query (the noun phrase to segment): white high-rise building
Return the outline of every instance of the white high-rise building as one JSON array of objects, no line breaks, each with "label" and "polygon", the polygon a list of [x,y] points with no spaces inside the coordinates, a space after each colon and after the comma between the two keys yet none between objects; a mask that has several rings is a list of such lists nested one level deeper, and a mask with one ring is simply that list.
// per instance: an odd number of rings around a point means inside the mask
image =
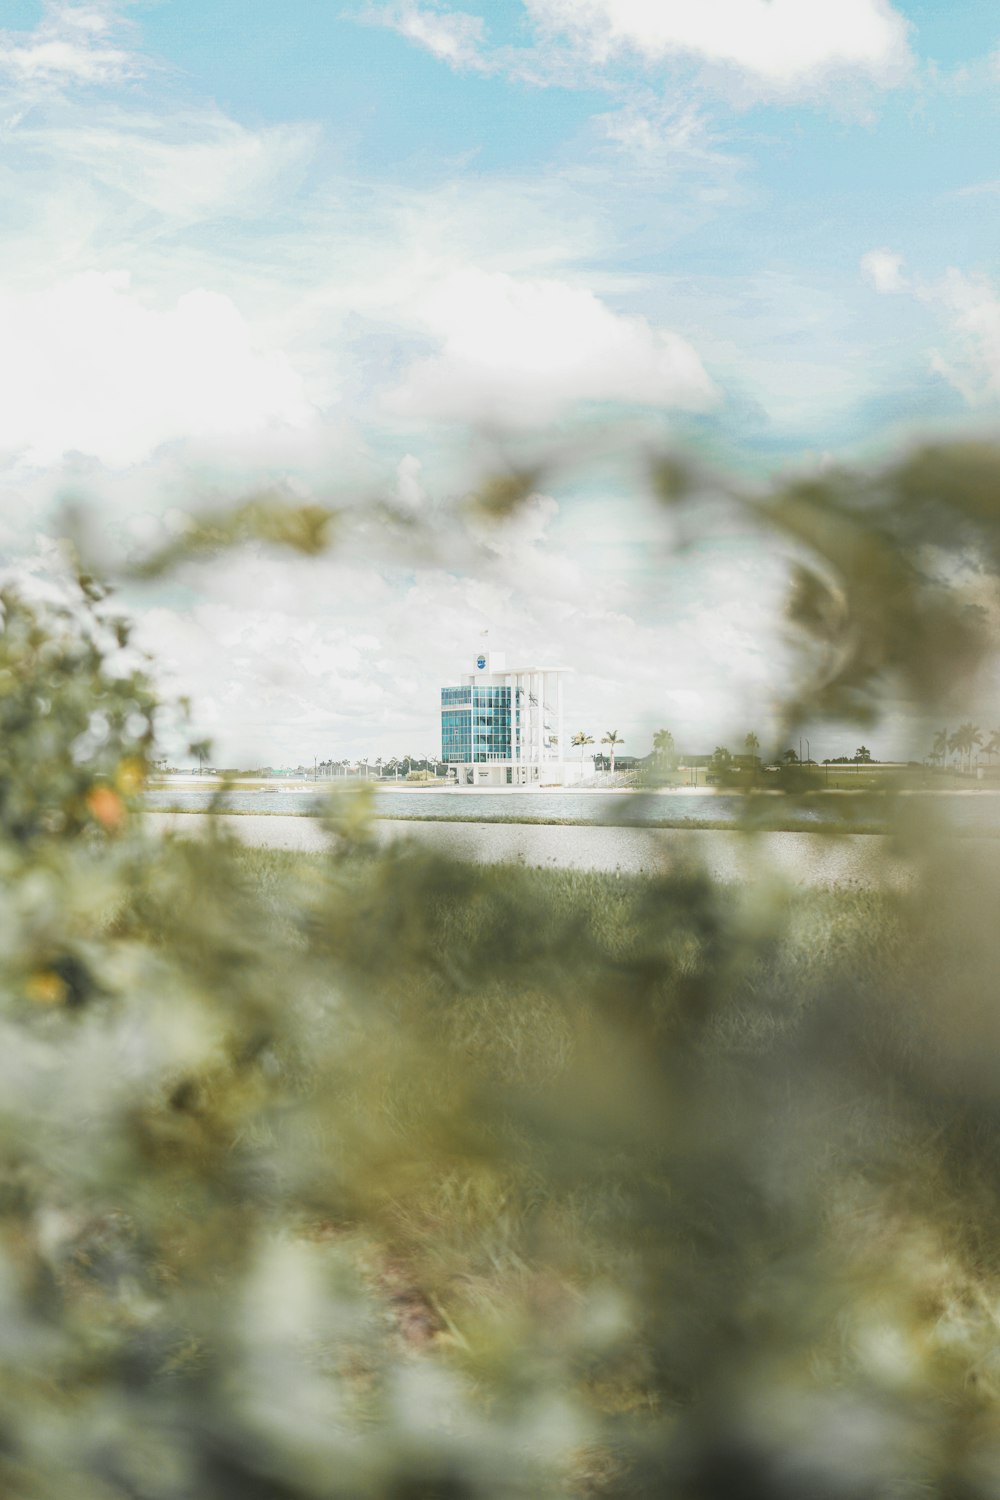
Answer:
[{"label": "white high-rise building", "polygon": [[455,767],[460,786],[523,786],[562,785],[579,777],[579,768],[567,760],[563,714],[563,679],[569,669],[529,665],[507,668],[505,654],[490,650],[477,654],[474,670],[463,676],[459,686],[441,688],[442,760]]}]

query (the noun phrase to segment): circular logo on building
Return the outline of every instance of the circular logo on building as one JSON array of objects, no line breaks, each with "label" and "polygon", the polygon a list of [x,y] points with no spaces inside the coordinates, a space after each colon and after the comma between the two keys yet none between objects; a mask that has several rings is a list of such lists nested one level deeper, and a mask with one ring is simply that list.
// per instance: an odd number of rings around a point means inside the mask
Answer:
[{"label": "circular logo on building", "polygon": [[477,656],[477,668],[480,670],[484,670],[486,666],[486,657],[482,655]]}]

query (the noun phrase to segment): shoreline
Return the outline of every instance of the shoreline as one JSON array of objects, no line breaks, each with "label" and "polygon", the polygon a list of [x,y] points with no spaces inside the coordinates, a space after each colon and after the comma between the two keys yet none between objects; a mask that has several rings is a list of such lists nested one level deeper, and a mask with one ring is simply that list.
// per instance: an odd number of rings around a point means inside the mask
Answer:
[{"label": "shoreline", "polygon": [[[743,883],[764,878],[786,879],[796,885],[825,886],[853,885],[906,888],[915,877],[919,865],[900,857],[890,838],[852,833],[836,838],[768,829],[751,838],[739,830],[715,830],[691,825],[675,830],[648,827],[587,825],[515,827],[497,822],[487,824],[387,818],[373,820],[369,830],[373,847],[382,848],[402,842],[461,861],[489,864],[519,863],[535,867],[657,876],[693,867],[724,883]],[[336,849],[342,841],[319,819],[293,815],[190,817],[155,812],[147,815],[150,826],[169,836],[198,838],[219,830],[250,846],[320,854]],[[978,857],[992,870],[997,860],[997,841],[980,841]]]},{"label": "shoreline", "polygon": [[[227,790],[274,795],[322,795],[332,789],[356,790],[370,785],[377,791],[410,795],[433,794],[461,797],[562,796],[651,798],[669,796],[699,797],[778,798],[790,795],[779,788],[765,787],[749,789],[711,786],[611,787],[517,786],[505,787],[461,787],[448,784],[409,784],[386,782],[370,779],[281,783],[250,780],[177,777],[168,781],[149,780],[146,790],[164,793],[187,790],[205,793]],[[948,796],[1000,796],[1000,787],[982,784],[954,787],[913,787],[891,788],[817,786],[798,794],[811,797]]]},{"label": "shoreline", "polygon": [[[440,815],[415,813],[405,814],[372,812],[372,822],[380,822],[495,827],[512,826],[693,832],[737,833],[747,836],[775,834],[808,835],[828,838],[857,837],[889,838],[895,831],[886,823],[857,826],[849,820],[789,818],[755,824],[725,818],[713,819],[675,818],[632,821],[621,819],[589,820],[539,816],[524,814],[465,816],[457,813]],[[159,817],[200,817],[234,819],[289,818],[323,823],[323,813],[294,810],[256,809],[224,809],[168,807],[145,809],[145,815]],[[991,841],[1000,840],[1000,829],[952,829],[948,837]]]},{"label": "shoreline", "polygon": [[[508,826],[629,829],[663,831],[756,832],[808,833],[822,835],[847,834],[886,836],[892,831],[885,825],[858,827],[848,822],[834,822],[830,820],[788,819],[755,827],[730,819],[673,818],[636,821],[609,819],[573,819],[522,814],[499,815],[423,814],[417,812],[406,814],[373,812],[372,821],[471,826]],[[323,822],[323,813],[266,809],[224,809],[217,812],[204,808],[149,808],[146,815],[241,818],[278,818],[289,817]]]}]

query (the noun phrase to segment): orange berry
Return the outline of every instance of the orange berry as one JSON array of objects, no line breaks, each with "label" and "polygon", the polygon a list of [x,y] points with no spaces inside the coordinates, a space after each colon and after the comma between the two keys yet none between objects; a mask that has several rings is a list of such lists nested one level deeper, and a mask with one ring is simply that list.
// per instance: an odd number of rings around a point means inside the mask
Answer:
[{"label": "orange berry", "polygon": [[52,970],[39,970],[30,976],[25,986],[28,997],[32,1002],[42,1005],[59,1005],[64,1003],[67,995],[67,987],[63,979]]},{"label": "orange berry", "polygon": [[86,799],[88,808],[93,817],[108,831],[116,831],[122,824],[125,818],[125,807],[120,797],[112,788],[105,786],[95,786],[89,791]]}]

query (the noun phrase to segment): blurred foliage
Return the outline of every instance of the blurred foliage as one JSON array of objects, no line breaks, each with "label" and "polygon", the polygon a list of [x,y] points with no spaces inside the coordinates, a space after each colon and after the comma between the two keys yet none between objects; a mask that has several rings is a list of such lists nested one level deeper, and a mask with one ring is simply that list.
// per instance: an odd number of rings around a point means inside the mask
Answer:
[{"label": "blurred foliage", "polygon": [[467,499],[465,503],[469,514],[495,523],[508,519],[535,493],[545,471],[541,465],[512,470],[511,472],[489,476]]},{"label": "blurred foliage", "polygon": [[[293,551],[306,556],[318,556],[332,545],[340,517],[337,509],[313,503],[290,503],[282,494],[265,492],[218,511],[190,517],[173,538],[130,564],[123,571],[127,577],[140,581],[153,580],[171,572],[184,563],[200,559],[213,559],[231,547],[255,543]],[[64,523],[73,537],[74,546],[83,554],[93,549],[82,533],[80,512],[71,508],[64,516]]]},{"label": "blurred foliage", "polygon": [[155,698],[142,671],[126,661],[129,627],[122,618],[100,618],[95,610],[104,593],[88,579],[81,582],[81,611],[65,606],[40,613],[23,602],[10,588],[0,591],[0,831],[4,844],[25,845],[47,837],[72,837],[91,825],[118,826],[134,803],[144,781],[154,733]]},{"label": "blurred foliage", "polygon": [[[240,849],[214,816],[189,840],[147,828],[140,795],[157,709],[100,585],[86,579],[77,605],[45,609],[4,593],[0,668],[0,1495],[36,1500],[481,1500],[562,1495],[620,1500],[860,1500],[921,1495],[978,1500],[1000,1495],[1000,1120],[996,846],[940,837],[914,802],[895,837],[911,878],[901,889],[796,892],[762,863],[754,880],[728,888],[684,867],[647,880],[452,863],[407,844],[379,845],[365,798],[331,798],[328,854],[304,857]],[[929,708],[983,657],[989,632],[927,548],[972,547],[995,559],[995,454],[920,454],[869,482],[840,476],[745,501],[757,521],[793,538],[803,571],[792,616],[820,648],[790,695],[790,712],[872,714],[891,680]],[[691,472],[676,464],[658,480],[673,505],[693,496]]]},{"label": "blurred foliage", "polygon": [[849,719],[863,726],[877,721],[889,693],[928,709],[958,694],[995,643],[995,628],[978,590],[959,587],[960,574],[971,564],[977,573],[989,570],[993,608],[996,604],[995,578],[1000,565],[1000,448],[980,442],[921,448],[896,462],[867,473],[834,468],[822,475],[776,483],[766,494],[750,494],[669,458],[656,461],[652,470],[653,488],[665,504],[682,512],[699,507],[707,494],[724,495],[739,514],[765,529],[771,539],[798,551],[787,612],[804,650],[803,681],[789,687],[783,733],[816,719]]}]

